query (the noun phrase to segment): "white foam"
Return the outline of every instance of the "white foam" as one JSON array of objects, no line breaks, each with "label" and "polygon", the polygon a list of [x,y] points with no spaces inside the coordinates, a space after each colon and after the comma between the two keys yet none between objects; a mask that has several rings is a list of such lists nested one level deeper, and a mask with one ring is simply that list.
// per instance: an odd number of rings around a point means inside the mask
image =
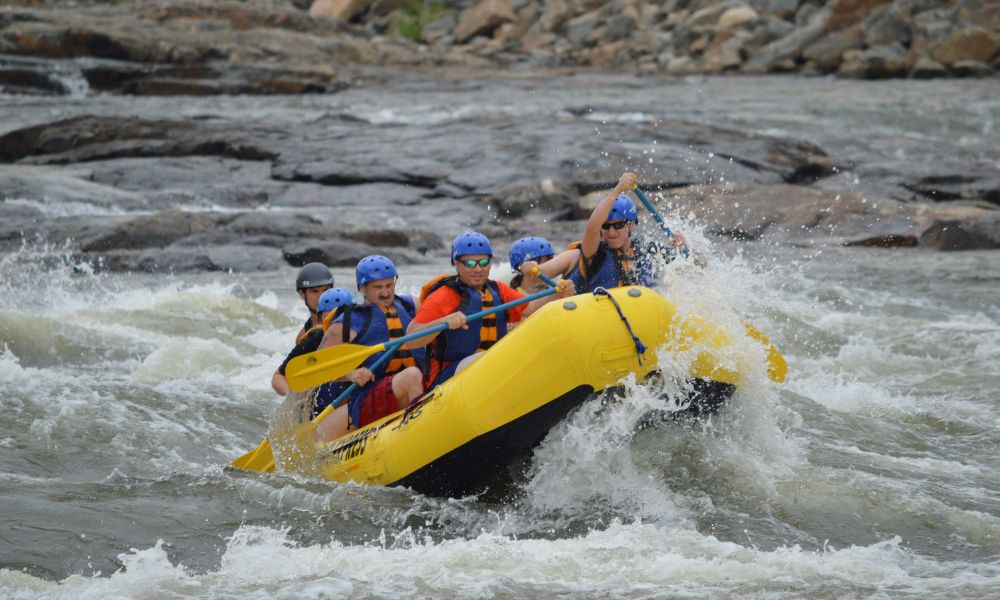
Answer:
[{"label": "white foam", "polygon": [[185,379],[192,380],[199,379],[210,373],[232,373],[241,365],[241,358],[228,346],[216,340],[207,340],[195,338],[187,338],[173,341],[146,357],[140,367],[131,373],[131,377],[135,382],[154,383],[171,379]]},{"label": "white foam", "polygon": [[287,531],[244,525],[230,538],[219,569],[202,574],[171,562],[161,540],[152,547],[120,554],[123,569],[107,577],[72,576],[57,584],[8,570],[0,571],[0,591],[6,597],[88,598],[177,596],[186,597],[238,596],[249,598],[295,597],[420,596],[476,597],[542,595],[547,597],[661,595],[677,596],[758,595],[822,595],[833,589],[845,594],[988,595],[1000,585],[1000,565],[934,561],[907,551],[899,537],[868,545],[810,551],[794,546],[764,552],[686,530],[673,530],[640,523],[612,523],[608,528],[568,539],[518,539],[486,532],[470,539],[454,539],[436,542],[408,531],[364,545],[325,544],[301,546],[290,540]]}]

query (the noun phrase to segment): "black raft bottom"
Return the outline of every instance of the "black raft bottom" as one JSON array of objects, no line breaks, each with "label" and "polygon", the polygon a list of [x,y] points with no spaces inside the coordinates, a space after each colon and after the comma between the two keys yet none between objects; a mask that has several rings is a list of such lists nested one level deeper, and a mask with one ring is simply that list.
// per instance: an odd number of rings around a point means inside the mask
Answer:
[{"label": "black raft bottom", "polygon": [[[429,496],[460,497],[483,492],[498,475],[506,472],[506,467],[525,456],[541,443],[552,427],[565,418],[568,413],[594,394],[590,386],[579,386],[530,413],[476,438],[392,484],[396,486],[404,486]],[[696,379],[688,408],[678,413],[686,416],[697,417],[717,412],[736,389],[732,385]]]}]

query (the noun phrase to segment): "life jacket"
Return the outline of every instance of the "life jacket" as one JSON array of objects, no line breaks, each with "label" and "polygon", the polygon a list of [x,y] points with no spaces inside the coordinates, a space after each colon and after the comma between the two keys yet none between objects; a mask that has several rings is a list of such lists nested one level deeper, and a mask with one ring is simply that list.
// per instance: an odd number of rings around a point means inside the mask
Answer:
[{"label": "life jacket", "polygon": [[[636,248],[635,242],[620,250],[612,250],[603,239],[589,262],[582,252],[577,264],[567,277],[573,281],[578,293],[591,292],[600,287],[608,289],[621,286],[636,285],[651,287],[657,283],[657,277],[648,253],[641,248]],[[581,248],[582,242],[570,243],[570,249]]]},{"label": "life jacket", "polygon": [[[487,350],[507,333],[508,323],[506,311],[502,311],[468,323],[468,329],[448,329],[440,333],[429,345],[425,371],[425,388],[430,388],[443,382],[453,376],[459,362],[463,359],[477,352]],[[486,303],[480,294],[462,282],[458,275],[442,275],[433,279],[422,288],[421,297],[422,301],[440,288],[446,286],[460,294],[460,302],[456,310],[466,315],[470,315],[503,303],[498,284],[492,280],[487,280],[486,287],[490,297]]]},{"label": "life jacket", "polygon": [[530,295],[546,289],[548,286],[543,283],[539,288],[532,290],[525,289],[524,285],[524,275],[518,272],[511,280],[509,285],[517,291],[525,295]]},{"label": "life jacket", "polygon": [[[397,317],[391,317],[378,306],[368,304],[357,306],[344,306],[342,313],[336,320],[342,323],[344,341],[367,346],[378,345],[404,336],[405,332],[415,313],[415,303],[411,297],[397,295],[389,312]],[[424,349],[412,350],[400,348],[394,354],[390,361],[373,371],[374,378],[373,383],[385,377],[393,375],[410,366],[416,366],[422,369],[424,364]],[[359,423],[361,401],[371,388],[363,387],[352,392],[348,399],[349,414],[352,423]],[[379,352],[367,358],[361,366],[369,368],[383,356],[384,352]],[[350,383],[340,382],[342,392]],[[352,329],[357,332],[352,340],[350,337]],[[391,328],[390,321],[398,321]]]},{"label": "life jacket", "polygon": [[328,331],[334,320],[345,311],[353,307],[353,305],[349,306],[337,306],[334,310],[328,311],[323,320],[322,327],[324,333]]},{"label": "life jacket", "polygon": [[295,342],[296,345],[302,343],[309,335],[311,331],[315,326],[312,321],[311,315],[307,320],[297,336]]}]

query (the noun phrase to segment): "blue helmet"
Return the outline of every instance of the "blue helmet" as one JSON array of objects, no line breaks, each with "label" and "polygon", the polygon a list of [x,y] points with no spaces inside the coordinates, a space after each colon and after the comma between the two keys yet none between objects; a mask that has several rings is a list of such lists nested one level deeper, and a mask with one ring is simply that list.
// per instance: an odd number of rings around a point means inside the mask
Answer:
[{"label": "blue helmet", "polygon": [[453,263],[460,256],[466,255],[485,254],[491,257],[493,256],[492,248],[488,238],[482,234],[477,232],[468,232],[458,235],[453,242],[452,247],[451,258]]},{"label": "blue helmet", "polygon": [[356,268],[356,281],[359,290],[368,283],[378,280],[397,276],[398,275],[395,265],[389,258],[379,255],[372,255],[362,259],[358,264]]},{"label": "blue helmet", "polygon": [[327,312],[341,306],[352,304],[354,299],[353,293],[345,288],[338,287],[327,290],[321,295],[317,305],[317,312]]},{"label": "blue helmet", "polygon": [[535,260],[542,257],[549,256],[553,256],[555,253],[551,244],[543,238],[537,237],[527,237],[517,240],[512,246],[509,254],[511,267],[516,271],[526,260]]},{"label": "blue helmet", "polygon": [[625,194],[621,194],[615,200],[612,208],[606,220],[607,221],[625,221],[638,222],[638,216],[636,208],[630,197]]}]

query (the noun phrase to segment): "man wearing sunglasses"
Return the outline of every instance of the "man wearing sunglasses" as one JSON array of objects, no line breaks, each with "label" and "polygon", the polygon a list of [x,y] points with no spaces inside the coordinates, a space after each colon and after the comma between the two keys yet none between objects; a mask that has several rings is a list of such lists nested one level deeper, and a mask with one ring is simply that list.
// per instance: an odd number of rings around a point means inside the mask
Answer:
[{"label": "man wearing sunglasses", "polygon": [[[659,253],[668,262],[687,247],[684,237],[675,231],[669,248],[639,246],[633,237],[634,228],[638,222],[638,214],[635,205],[626,193],[634,188],[636,183],[635,173],[627,172],[622,175],[614,189],[595,208],[587,223],[582,240],[575,246],[580,250],[575,265],[569,275],[579,292],[592,292],[599,287],[610,288],[627,285],[640,285],[651,287],[660,282],[654,258]],[[547,274],[562,264],[564,253],[540,269]]]},{"label": "man wearing sunglasses", "polygon": [[[470,363],[504,336],[512,325],[529,316],[544,304],[556,298],[568,297],[575,292],[569,281],[560,282],[557,293],[469,323],[465,316],[522,298],[525,296],[502,282],[489,279],[493,255],[491,244],[485,236],[476,232],[467,232],[456,237],[452,245],[452,261],[457,274],[436,280],[426,291],[423,302],[407,330],[407,335],[442,324],[448,324],[449,330],[414,341],[409,346],[421,346],[432,343],[428,352],[425,379],[425,390],[444,382]],[[538,284],[538,277],[522,267],[527,288]]]}]

